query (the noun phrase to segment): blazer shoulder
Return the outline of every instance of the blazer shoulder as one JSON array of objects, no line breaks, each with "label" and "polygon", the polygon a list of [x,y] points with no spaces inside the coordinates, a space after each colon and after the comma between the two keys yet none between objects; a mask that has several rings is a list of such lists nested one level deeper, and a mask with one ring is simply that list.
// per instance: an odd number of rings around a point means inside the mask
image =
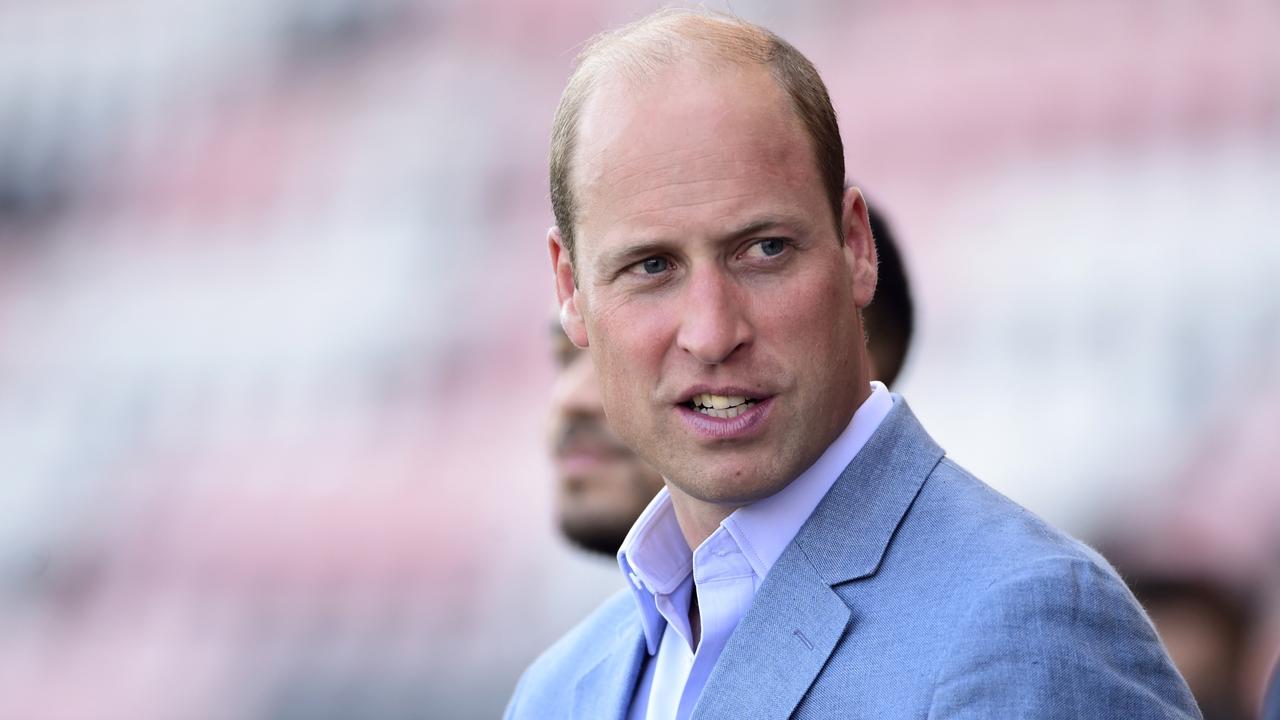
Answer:
[{"label": "blazer shoulder", "polygon": [[1042,557],[992,582],[972,599],[962,621],[955,627],[946,659],[936,679],[931,718],[1024,717],[1113,717],[1190,720],[1201,717],[1189,690],[1171,663],[1152,625],[1127,588],[1105,561],[1065,556]]},{"label": "blazer shoulder", "polygon": [[1184,682],[1170,664],[1151,623],[1118,574],[1100,554],[994,490],[947,458],[933,470],[921,495],[919,527],[932,536],[958,574],[949,577],[958,602],[944,662],[937,677],[930,718],[1009,717],[1060,717],[1062,708],[1089,709],[1088,715],[1146,718],[1195,718],[1200,716]]},{"label": "blazer shoulder", "polygon": [[1109,563],[1096,551],[1057,528],[980,480],[948,457],[944,457],[929,476],[913,511],[919,514],[933,536],[946,541],[948,546],[958,549],[965,556],[956,559],[989,582],[997,582],[1002,578],[1036,567],[1044,568],[1048,564],[1081,562],[1098,568],[1103,574],[1119,580]]}]

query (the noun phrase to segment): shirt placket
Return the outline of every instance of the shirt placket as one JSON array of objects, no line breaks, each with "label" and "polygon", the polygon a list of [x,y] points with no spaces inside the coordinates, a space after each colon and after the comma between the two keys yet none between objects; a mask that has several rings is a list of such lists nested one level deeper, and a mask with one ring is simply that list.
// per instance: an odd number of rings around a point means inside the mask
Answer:
[{"label": "shirt placket", "polygon": [[729,533],[721,528],[694,555],[693,572],[697,595],[701,629],[699,643],[696,648],[677,716],[682,719],[689,717],[729,637],[749,606],[754,595],[754,574],[751,566]]}]

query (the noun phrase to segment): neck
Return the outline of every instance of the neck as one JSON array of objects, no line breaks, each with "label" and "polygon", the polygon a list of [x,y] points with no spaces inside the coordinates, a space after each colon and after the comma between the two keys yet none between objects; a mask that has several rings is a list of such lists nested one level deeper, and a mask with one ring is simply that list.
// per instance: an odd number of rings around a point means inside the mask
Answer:
[{"label": "neck", "polygon": [[686,542],[691,550],[695,549],[719,527],[720,523],[741,506],[733,505],[719,505],[694,498],[681,491],[669,482],[667,486],[676,518]]}]

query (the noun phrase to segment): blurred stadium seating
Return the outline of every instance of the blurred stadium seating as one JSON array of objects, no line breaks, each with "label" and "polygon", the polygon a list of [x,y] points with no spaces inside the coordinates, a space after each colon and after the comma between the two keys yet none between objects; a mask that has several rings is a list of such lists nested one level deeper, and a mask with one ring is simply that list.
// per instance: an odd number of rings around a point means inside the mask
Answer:
[{"label": "blurred stadium seating", "polygon": [[[649,3],[362,0],[50,0],[0,3],[0,718],[289,720],[495,717],[530,658],[617,584],[610,568],[576,556],[553,536],[541,437],[550,372],[545,155],[550,117],[576,48],[593,32],[647,12]],[[1194,562],[1273,594],[1280,581],[1280,445],[1274,441],[1280,397],[1280,5],[1262,0],[1203,3],[732,2],[737,14],[770,25],[811,56],[827,78],[844,126],[850,173],[895,220],[920,298],[919,344],[899,388],[958,460],[1034,510],[1086,537],[1114,537],[1116,527],[1160,528],[1166,563]],[[1280,616],[1253,638],[1255,655],[1275,657]]]}]

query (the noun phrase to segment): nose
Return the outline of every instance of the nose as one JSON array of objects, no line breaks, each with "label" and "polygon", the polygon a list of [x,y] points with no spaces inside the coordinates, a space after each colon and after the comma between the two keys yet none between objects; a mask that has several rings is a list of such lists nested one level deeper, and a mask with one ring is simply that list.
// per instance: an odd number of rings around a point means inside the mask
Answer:
[{"label": "nose", "polygon": [[720,268],[704,268],[690,277],[684,296],[677,342],[680,349],[688,353],[703,364],[716,365],[726,362],[751,341],[753,332],[739,288]]}]

